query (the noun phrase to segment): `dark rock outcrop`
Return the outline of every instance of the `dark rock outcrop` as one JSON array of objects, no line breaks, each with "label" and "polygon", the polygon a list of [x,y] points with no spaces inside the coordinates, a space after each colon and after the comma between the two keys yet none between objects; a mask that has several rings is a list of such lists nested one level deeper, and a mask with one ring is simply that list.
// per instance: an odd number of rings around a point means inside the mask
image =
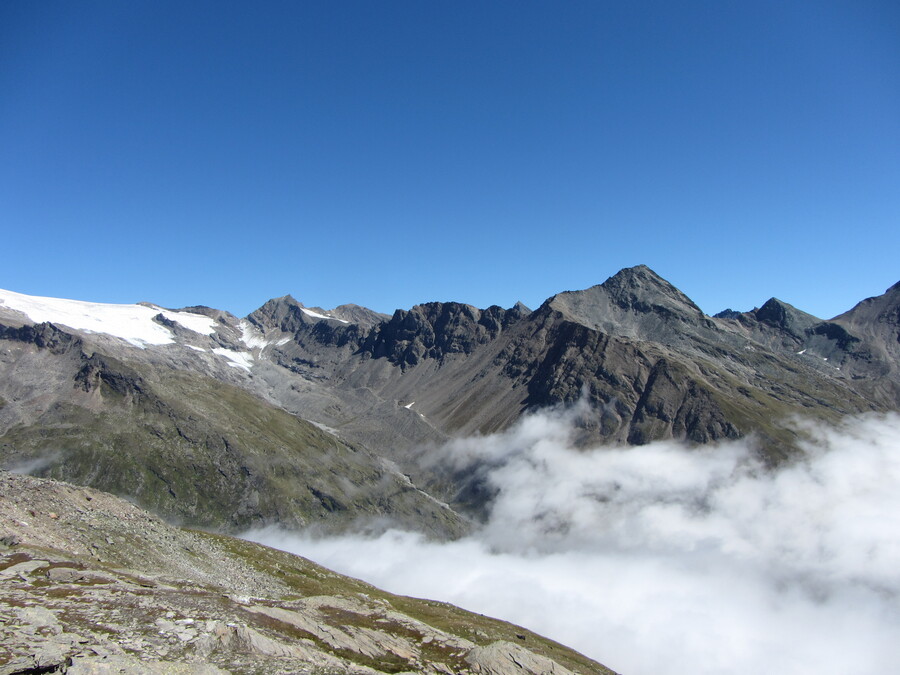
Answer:
[{"label": "dark rock outcrop", "polygon": [[398,310],[390,320],[376,327],[368,336],[362,346],[362,351],[374,358],[386,358],[403,369],[416,365],[422,359],[441,360],[449,354],[471,354],[475,349],[496,339],[503,330],[523,317],[523,310],[519,306],[507,311],[495,305],[483,311],[461,303],[429,303],[415,306],[410,311]]},{"label": "dark rock outcrop", "polygon": [[41,349],[45,349],[54,354],[61,355],[81,348],[83,343],[81,339],[69,332],[62,330],[53,324],[48,322],[38,324],[18,326],[17,327],[0,324],[0,340],[12,340],[32,344]]}]

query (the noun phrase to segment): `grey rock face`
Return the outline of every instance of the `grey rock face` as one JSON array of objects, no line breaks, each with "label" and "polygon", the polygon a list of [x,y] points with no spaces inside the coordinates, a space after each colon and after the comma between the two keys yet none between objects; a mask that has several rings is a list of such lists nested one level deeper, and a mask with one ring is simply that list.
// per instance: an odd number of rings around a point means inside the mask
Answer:
[{"label": "grey rock face", "polygon": [[761,307],[753,312],[754,317],[760,325],[759,336],[761,342],[765,342],[766,328],[770,335],[776,335],[782,338],[780,348],[789,349],[802,345],[809,334],[815,327],[822,323],[818,318],[797,309],[788,304],[772,298]]},{"label": "grey rock face", "polygon": [[891,372],[896,374],[900,355],[900,282],[887,290],[883,295],[866,299],[847,312],[832,319],[832,323],[845,327],[850,334],[859,336],[879,359],[889,366]]},{"label": "grey rock face", "polygon": [[866,299],[847,312],[831,320],[830,324],[842,327],[846,332],[846,336],[835,330],[834,334],[826,336],[842,360],[841,366],[859,383],[861,388],[874,398],[878,397],[895,401],[895,409],[900,403],[900,282],[889,288],[883,295]]},{"label": "grey rock face", "polygon": [[9,326],[0,324],[0,339],[33,344],[39,348],[48,350],[50,353],[59,355],[82,348],[82,341],[74,335],[61,330],[52,324],[47,322],[41,324],[18,326]]},{"label": "grey rock face", "polygon": [[632,444],[642,444],[661,438],[682,438],[698,443],[704,443],[719,439],[740,437],[739,431],[716,402],[711,392],[692,379],[681,369],[671,365],[664,359],[660,359],[653,367],[648,377],[640,399],[636,405],[627,440]]},{"label": "grey rock face", "polygon": [[495,306],[482,311],[471,306],[458,303],[430,303],[417,306],[408,311],[398,310],[391,319],[370,333],[360,349],[374,359],[385,358],[404,369],[414,366],[424,359],[440,360],[452,354],[468,355],[480,346],[495,340],[504,329],[522,317],[522,312],[516,308],[507,311]]},{"label": "grey rock face", "polygon": [[715,324],[686,296],[644,265],[622,270],[602,284],[583,291],[561,293],[549,299],[545,304],[570,320],[613,336],[667,344],[682,342],[684,337],[701,330],[715,331]]},{"label": "grey rock face", "polygon": [[535,655],[519,645],[508,642],[495,642],[488,646],[476,648],[470,652],[466,659],[476,673],[488,675],[571,675],[571,671],[554,662],[549,659]]}]

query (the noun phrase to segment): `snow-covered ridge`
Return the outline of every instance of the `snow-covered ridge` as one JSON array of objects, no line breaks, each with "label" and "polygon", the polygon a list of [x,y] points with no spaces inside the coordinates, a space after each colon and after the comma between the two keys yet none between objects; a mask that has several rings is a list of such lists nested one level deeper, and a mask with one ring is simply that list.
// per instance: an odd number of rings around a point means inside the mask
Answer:
[{"label": "snow-covered ridge", "polygon": [[86,332],[107,334],[121,339],[141,348],[151,345],[161,345],[175,342],[172,330],[152,320],[160,313],[167,319],[197,333],[209,335],[215,332],[216,322],[212,318],[195,313],[167,310],[153,305],[95,303],[82,301],[23,295],[12,291],[0,290],[0,306],[23,313],[34,323],[50,322]]}]

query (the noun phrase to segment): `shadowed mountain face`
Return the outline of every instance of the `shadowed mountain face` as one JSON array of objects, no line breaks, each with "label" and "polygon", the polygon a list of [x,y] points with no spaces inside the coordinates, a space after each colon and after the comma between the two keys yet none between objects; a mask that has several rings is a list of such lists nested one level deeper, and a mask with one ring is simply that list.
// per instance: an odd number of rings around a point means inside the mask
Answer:
[{"label": "shadowed mountain face", "polygon": [[[626,269],[593,288],[556,294],[533,312],[525,307],[479,309],[459,303],[427,303],[386,316],[350,304],[331,310],[306,307],[289,296],[272,300],[243,320],[207,307],[177,311],[141,306],[141,335],[126,334],[121,316],[114,328],[104,329],[102,305],[77,311],[66,304],[60,320],[32,319],[34,301],[9,295],[0,308],[0,462],[122,493],[172,519],[226,529],[268,522],[339,529],[361,518],[398,521],[443,537],[464,531],[466,522],[444,503],[463,492],[462,483],[418,461],[423,448],[438,446],[449,437],[502,430],[531,410],[584,400],[589,411],[581,416],[581,441],[639,444],[668,437],[698,443],[755,434],[765,457],[775,463],[792,451],[794,435],[781,421],[795,413],[829,420],[846,413],[900,409],[900,284],[827,322],[773,298],[750,312],[727,311],[708,318],[688,297],[645,266]],[[59,301],[39,298],[41,311]]]}]

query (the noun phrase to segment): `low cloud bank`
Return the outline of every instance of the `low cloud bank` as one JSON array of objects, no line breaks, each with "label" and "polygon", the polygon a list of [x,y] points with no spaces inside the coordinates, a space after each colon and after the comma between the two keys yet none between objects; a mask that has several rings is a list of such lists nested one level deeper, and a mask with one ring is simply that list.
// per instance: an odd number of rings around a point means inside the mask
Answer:
[{"label": "low cloud bank", "polygon": [[474,611],[510,620],[565,643],[625,674],[759,672],[841,674],[886,672],[900,662],[900,422],[900,415],[850,417],[837,427],[806,426],[805,460],[771,473],[754,459],[749,442],[731,442],[692,450],[668,441],[635,448],[598,448],[586,451],[573,448],[574,417],[584,412],[575,409],[531,415],[503,434],[454,441],[440,450],[441,458],[457,467],[486,466],[484,478],[498,492],[487,522],[476,534],[454,543],[433,543],[413,533],[392,530],[378,537],[308,538],[270,529],[248,533],[250,539],[303,555],[337,571],[364,579],[393,592],[445,600]]}]

